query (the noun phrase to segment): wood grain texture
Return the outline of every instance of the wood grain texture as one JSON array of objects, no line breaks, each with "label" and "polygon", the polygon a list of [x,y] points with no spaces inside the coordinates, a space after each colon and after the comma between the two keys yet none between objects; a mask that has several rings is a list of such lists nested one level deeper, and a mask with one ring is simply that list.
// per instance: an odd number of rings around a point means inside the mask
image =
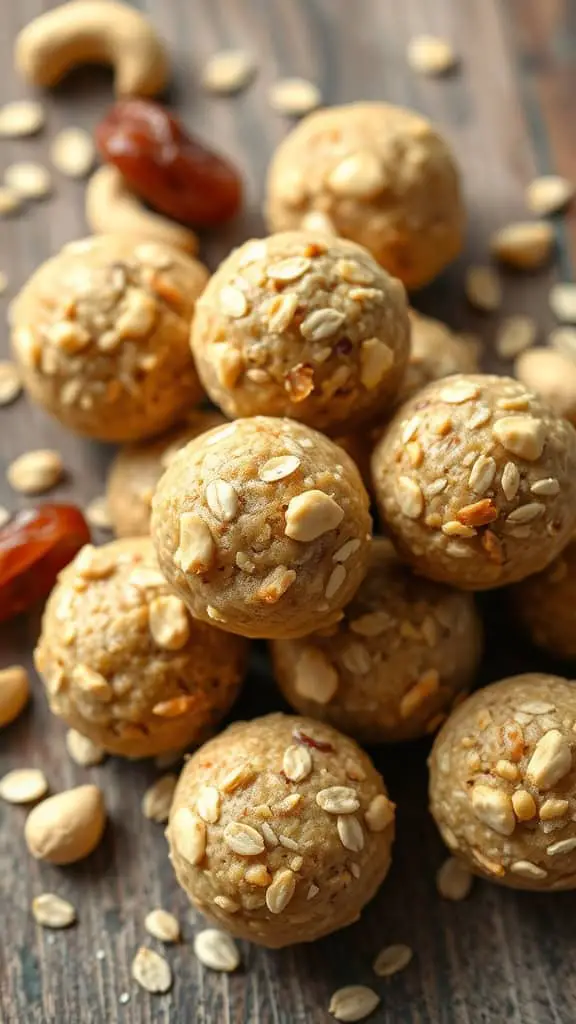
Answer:
[{"label": "wood grain texture", "polygon": [[[110,819],[105,842],[86,862],[64,870],[33,862],[26,853],[22,833],[25,811],[0,805],[0,1021],[13,1024],[323,1024],[331,991],[345,983],[374,984],[383,1001],[371,1019],[379,1024],[475,1024],[489,1022],[573,1024],[576,1014],[576,982],[572,958],[576,895],[528,895],[477,883],[469,900],[457,905],[439,900],[433,877],[445,854],[426,811],[425,743],[375,753],[399,809],[395,859],[389,879],[357,925],[312,946],[271,953],[242,943],[243,969],[231,978],[203,970],[192,955],[190,937],[201,924],[172,877],[161,827],[143,819],[140,798],[158,772],[151,763],[137,764],[114,759],[87,771],[74,765],[63,750],[64,728],[49,716],[38,680],[29,710],[0,737],[0,773],[17,766],[43,766],[53,791],[92,779],[104,788]],[[265,169],[271,152],[289,125],[267,106],[266,87],[280,74],[298,74],[317,80],[328,103],[377,97],[417,108],[438,123],[454,145],[465,176],[470,223],[467,251],[455,266],[417,297],[416,305],[457,325],[480,332],[486,343],[485,366],[497,366],[491,352],[495,321],[470,312],[462,296],[463,267],[486,259],[486,241],[493,227],[524,214],[523,186],[535,173],[556,169],[576,180],[576,124],[573,108],[576,80],[576,8],[566,0],[293,0],[150,0],[143,4],[168,41],[177,65],[172,100],[195,130],[233,157],[243,169],[248,189],[247,212],[233,228],[205,240],[204,257],[213,268],[234,243],[263,230],[259,212]],[[61,449],[70,475],[56,494],[83,503],[102,491],[109,450],[74,438],[23,399],[0,413],[0,502],[14,509],[24,503],[4,484],[4,467],[17,454],[37,445]],[[0,224],[0,264],[11,280],[1,311],[39,262],[83,231],[83,185],[56,178],[54,197]],[[59,127],[75,123],[91,128],[110,100],[110,75],[86,70],[45,96],[49,127],[38,139],[0,142],[0,171],[16,159],[47,159],[49,139]],[[155,905],[178,914],[186,941],[166,952],[175,974],[174,990],[164,996],[149,996],[130,981],[130,962],[139,944],[161,945],[144,934],[143,917]],[[505,275],[506,311],[532,311],[544,332],[551,324],[545,295],[554,276],[569,276],[576,239],[576,216],[558,222],[559,266],[537,276]],[[209,54],[226,46],[245,47],[258,55],[259,75],[254,87],[235,99],[206,98],[198,88],[198,69]],[[506,615],[501,598],[485,599],[489,653],[480,681],[543,666],[543,660],[501,624]],[[449,37],[461,56],[460,72],[438,81],[415,77],[405,65],[407,39],[424,30]],[[54,5],[39,0],[3,0],[0,36],[0,77],[2,102],[27,94],[12,70],[12,41],[19,28],[41,10]],[[60,893],[78,907],[78,926],[53,934],[36,926],[28,909],[33,897],[46,889]],[[262,651],[258,651],[237,715],[254,715],[281,705],[271,683]],[[29,661],[38,629],[38,615],[0,629],[0,665]],[[373,978],[370,963],[380,947],[391,942],[407,942],[416,952],[407,971],[386,981]],[[0,355],[8,353],[6,329],[0,334]]]}]

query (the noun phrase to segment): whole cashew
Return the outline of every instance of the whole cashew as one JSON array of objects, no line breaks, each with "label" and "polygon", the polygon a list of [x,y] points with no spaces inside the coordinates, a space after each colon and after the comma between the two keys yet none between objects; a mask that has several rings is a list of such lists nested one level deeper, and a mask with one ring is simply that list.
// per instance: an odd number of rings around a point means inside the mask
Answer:
[{"label": "whole cashew", "polygon": [[145,208],[133,194],[128,190],[118,169],[111,165],[103,165],[91,177],[86,188],[85,211],[87,222],[92,231],[97,234],[113,233],[145,235],[151,241],[164,242],[193,254],[198,251],[198,240],[194,232],[172,221]]},{"label": "whole cashew", "polygon": [[115,91],[118,96],[152,96],[162,90],[168,78],[168,58],[164,47],[151,24],[141,12],[117,0],[72,0],[32,20],[18,35],[15,46],[15,64],[18,71],[31,83],[43,86],[55,85],[71,68],[84,63],[103,63],[113,65],[115,70]]}]

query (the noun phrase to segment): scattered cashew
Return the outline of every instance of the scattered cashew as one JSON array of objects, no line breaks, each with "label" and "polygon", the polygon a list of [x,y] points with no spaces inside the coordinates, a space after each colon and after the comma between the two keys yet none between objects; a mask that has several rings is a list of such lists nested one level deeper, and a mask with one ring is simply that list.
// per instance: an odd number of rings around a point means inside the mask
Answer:
[{"label": "scattered cashew", "polygon": [[194,232],[172,221],[145,208],[127,188],[120,172],[113,165],[104,165],[93,174],[86,187],[85,211],[88,225],[95,234],[115,233],[144,235],[151,241],[164,242],[193,254],[197,252],[198,240]]},{"label": "scattered cashew", "polygon": [[163,89],[168,77],[168,58],[164,47],[151,24],[141,12],[117,0],[69,0],[71,1],[41,15],[29,23],[18,35],[15,46],[15,66],[24,78],[35,85],[46,86],[55,85],[71,68],[84,63],[103,63],[113,65],[115,70],[115,90],[118,96],[155,95]]}]

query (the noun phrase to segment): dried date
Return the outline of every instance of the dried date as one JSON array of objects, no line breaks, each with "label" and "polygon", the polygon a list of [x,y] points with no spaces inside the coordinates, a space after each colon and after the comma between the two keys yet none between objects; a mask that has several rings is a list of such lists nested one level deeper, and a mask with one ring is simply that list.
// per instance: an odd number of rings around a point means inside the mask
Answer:
[{"label": "dried date", "polygon": [[60,504],[45,504],[36,508],[24,510],[16,514],[0,532],[0,622],[29,609],[38,599],[46,595],[52,588],[61,569],[70,562],[78,550],[90,540],[90,532],[83,515],[75,506]]},{"label": "dried date", "polygon": [[238,212],[242,197],[242,186],[240,176],[230,162],[210,150],[190,135],[176,117],[159,104],[147,100],[131,99],[116,103],[95,130],[96,143],[103,159],[117,167],[131,189],[158,211],[174,219],[195,227],[208,227],[226,222]]}]

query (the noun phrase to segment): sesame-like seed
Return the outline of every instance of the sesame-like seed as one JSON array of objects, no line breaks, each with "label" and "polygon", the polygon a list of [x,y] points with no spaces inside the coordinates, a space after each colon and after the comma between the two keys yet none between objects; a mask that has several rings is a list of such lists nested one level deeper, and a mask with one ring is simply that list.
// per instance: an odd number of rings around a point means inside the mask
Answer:
[{"label": "sesame-like seed", "polygon": [[262,834],[267,845],[272,848],[276,847],[278,844],[278,838],[276,834],[272,828],[267,822],[264,822],[260,825]]},{"label": "sesame-like seed", "polygon": [[347,574],[345,567],[341,564],[335,566],[330,575],[325,590],[325,596],[327,600],[331,600],[342,586],[346,578]]},{"label": "sesame-like seed", "polygon": [[145,928],[148,933],[160,941],[167,943],[175,943],[179,941],[181,935],[179,922],[174,915],[161,908],[156,908],[149,912],[146,916],[144,923]]},{"label": "sesame-like seed", "polygon": [[407,55],[408,64],[416,72],[424,75],[437,76],[445,74],[454,68],[458,62],[457,56],[450,42],[445,39],[430,35],[423,34],[412,38],[408,44]]},{"label": "sesame-like seed", "polygon": [[517,706],[517,710],[529,715],[542,715],[554,713],[556,710],[556,706],[550,702],[537,700],[527,701]]},{"label": "sesame-like seed", "polygon": [[318,886],[312,883],[308,890],[307,896],[307,900],[311,900],[317,895],[320,890]]},{"label": "sesame-like seed", "polygon": [[485,494],[493,484],[496,471],[496,462],[491,456],[480,455],[475,461],[470,472],[468,481],[468,485],[476,494],[481,495]]},{"label": "sesame-like seed", "polygon": [[504,495],[508,501],[512,501],[516,496],[520,483],[520,474],[518,468],[514,462],[507,462],[503,470],[501,480],[501,484]]},{"label": "sesame-like seed", "polygon": [[442,525],[441,529],[443,534],[449,537],[458,537],[468,539],[475,537],[477,532],[475,528],[464,524],[455,519]]},{"label": "sesame-like seed", "polygon": [[322,98],[320,91],[314,83],[299,77],[292,77],[279,80],[272,84],[268,97],[271,108],[281,114],[298,117],[310,112],[321,104]]},{"label": "sesame-like seed", "polygon": [[507,517],[507,522],[519,524],[523,524],[531,522],[545,512],[545,505],[538,502],[533,502],[520,506],[511,512]]},{"label": "sesame-like seed", "polygon": [[242,787],[242,788],[249,784],[255,777],[256,773],[253,764],[249,761],[245,761],[236,766],[228,772],[220,782],[219,787],[221,791],[227,794],[231,793]]},{"label": "sesame-like seed", "polygon": [[153,950],[146,947],[140,947],[132,963],[131,971],[133,979],[144,989],[152,993],[165,993],[172,987],[172,972],[170,966],[166,960]]},{"label": "sesame-like seed", "polygon": [[280,295],[276,295],[268,313],[268,326],[269,330],[275,333],[283,333],[289,326],[293,318],[299,303],[299,298],[297,294],[293,292],[285,292]]},{"label": "sesame-like seed", "polygon": [[297,456],[291,455],[284,455],[271,458],[261,466],[258,475],[261,480],[268,483],[278,481],[286,478],[291,475],[299,468],[301,461]]},{"label": "sesame-like seed", "polygon": [[285,848],[293,852],[297,852],[300,848],[297,842],[289,837],[281,834],[278,835],[279,844]]},{"label": "sesame-like seed", "polygon": [[0,798],[11,804],[27,804],[41,799],[48,792],[48,782],[44,773],[41,769],[31,768],[12,769],[0,779]]},{"label": "sesame-like seed", "polygon": [[530,488],[531,492],[532,493],[538,496],[551,497],[558,495],[560,491],[560,486],[559,481],[555,478],[544,478],[533,483]]},{"label": "sesame-like seed", "polygon": [[364,847],[364,834],[360,822],[354,817],[349,814],[337,817],[337,831],[343,846],[352,852],[356,853],[361,852]]},{"label": "sesame-like seed", "polygon": [[250,83],[256,72],[256,65],[253,58],[248,52],[236,49],[218,51],[210,57],[203,67],[201,73],[201,85],[208,91],[220,95],[228,95],[239,92]]},{"label": "sesame-like seed", "polygon": [[404,424],[402,432],[402,440],[403,444],[406,444],[414,438],[420,426],[422,421],[420,416],[413,416]]},{"label": "sesame-like seed", "polygon": [[509,870],[514,874],[520,875],[522,877],[540,879],[547,877],[547,871],[529,861],[521,860],[512,863]]},{"label": "sesame-like seed", "polygon": [[553,843],[546,848],[546,852],[549,856],[553,856],[567,854],[573,852],[576,848],[576,837],[557,841]]},{"label": "sesame-like seed", "polygon": [[473,412],[468,421],[467,425],[470,430],[476,429],[486,424],[491,417],[492,413],[491,409],[487,406],[483,405],[478,405],[477,409]]},{"label": "sesame-like seed", "polygon": [[34,898],[31,905],[32,913],[35,920],[40,926],[56,929],[67,928],[76,921],[76,910],[71,903],[54,893],[46,892]]}]

